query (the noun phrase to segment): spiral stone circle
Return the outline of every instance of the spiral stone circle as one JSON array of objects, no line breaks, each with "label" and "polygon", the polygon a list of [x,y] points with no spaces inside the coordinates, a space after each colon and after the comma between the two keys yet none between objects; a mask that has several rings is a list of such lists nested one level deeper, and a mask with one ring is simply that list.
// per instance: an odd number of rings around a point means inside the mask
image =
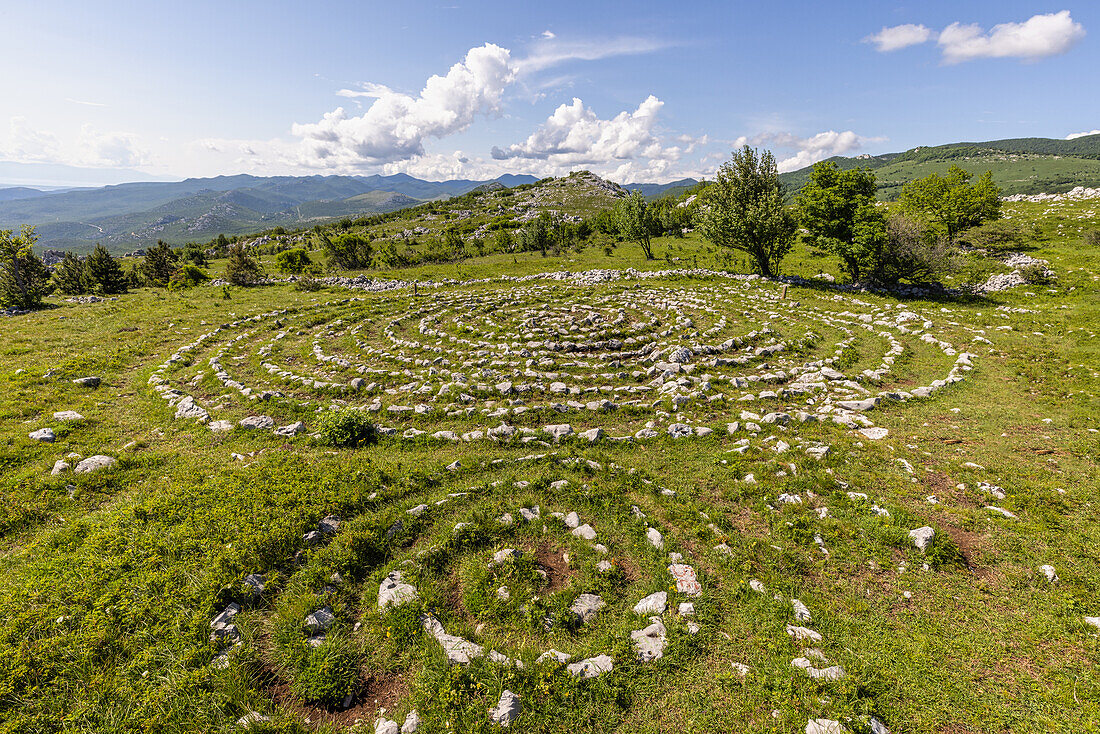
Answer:
[{"label": "spiral stone circle", "polygon": [[[390,292],[333,299],[308,307],[279,309],[218,325],[177,350],[153,374],[149,384],[180,425],[216,432],[254,431],[307,441],[315,416],[334,407],[354,407],[371,415],[385,443],[496,445],[512,453],[486,461],[462,456],[441,469],[441,486],[375,498],[377,510],[360,517],[325,517],[301,539],[309,559],[271,602],[281,623],[299,630],[300,643],[318,651],[342,645],[354,634],[385,632],[438,657],[438,664],[483,675],[487,665],[504,671],[507,685],[481,714],[502,727],[523,718],[531,683],[542,669],[560,686],[577,685],[685,653],[694,638],[711,641],[719,609],[711,595],[718,568],[737,556],[737,532],[727,520],[690,502],[630,465],[630,448],[656,441],[710,441],[719,456],[755,457],[779,478],[798,474],[795,461],[825,461],[831,432],[855,432],[857,440],[881,440],[889,431],[875,424],[875,412],[933,395],[972,372],[976,357],[939,337],[933,312],[869,304],[853,294],[833,294],[804,305],[758,279],[707,274],[685,283],[681,273],[661,277],[527,278],[519,282],[451,283],[418,297]],[[813,604],[749,578],[743,591],[788,620],[771,631],[791,640],[791,669],[822,686],[834,685],[848,675],[837,643],[817,631]],[[827,522],[840,515],[889,518],[891,512],[837,478],[831,491],[845,493],[844,507],[826,506],[820,493],[796,491],[765,498],[770,513],[797,506],[823,527],[812,535],[815,551],[828,558]],[[354,581],[325,566],[322,589],[294,581],[366,526],[383,523],[385,561]],[[227,666],[241,637],[232,620],[249,598],[228,604],[211,622],[212,636],[221,650],[214,664]],[[415,731],[422,716],[438,715],[427,698],[399,720],[380,715],[377,731]],[[683,544],[684,530],[668,517],[689,517],[709,534],[704,547]],[[587,450],[626,450],[603,462],[585,454]],[[752,675],[752,666],[733,660],[734,674]],[[440,590],[456,577],[461,591],[447,596]],[[749,487],[759,481],[752,470],[736,480]],[[261,589],[270,572],[249,576]],[[363,602],[354,614],[349,593]]]}]

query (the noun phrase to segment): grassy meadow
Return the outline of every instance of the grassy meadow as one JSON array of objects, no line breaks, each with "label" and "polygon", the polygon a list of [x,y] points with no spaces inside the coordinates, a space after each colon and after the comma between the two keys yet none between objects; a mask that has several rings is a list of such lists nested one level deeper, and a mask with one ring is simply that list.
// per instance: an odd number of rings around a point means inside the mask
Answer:
[{"label": "grassy meadow", "polygon": [[[1100,227],[1097,201],[1006,205],[1009,219],[1036,225],[1025,252],[1050,261],[1056,281],[978,297],[906,300],[821,286],[790,287],[784,301],[779,283],[672,277],[578,285],[545,280],[517,286],[493,282],[378,294],[333,288],[303,293],[286,284],[247,288],[143,289],[99,303],[73,304],[52,296],[48,309],[0,321],[0,732],[232,732],[254,712],[253,732],[373,731],[381,710],[399,725],[415,709],[423,732],[497,732],[489,713],[507,688],[523,705],[510,730],[528,732],[804,732],[809,719],[836,719],[852,732],[871,732],[872,717],[896,732],[1090,732],[1100,727],[1100,631],[1083,620],[1100,614],[1100,253],[1082,247],[1084,232]],[[639,322],[667,301],[689,308],[694,324],[661,320],[672,344],[770,329],[789,351],[748,363],[762,373],[830,356],[847,376],[877,367],[884,351],[880,332],[852,327],[860,314],[914,312],[939,340],[974,355],[974,370],[930,397],[882,404],[866,415],[890,433],[879,441],[827,420],[727,432],[741,411],[788,410],[786,396],[766,410],[719,376],[713,383],[728,398],[559,413],[492,394],[497,355],[478,355],[460,340],[508,343],[519,370],[552,369],[578,385],[642,386],[629,363],[592,370],[554,354],[552,367],[514,356],[530,340],[516,331],[571,324],[570,305]],[[561,254],[496,254],[454,263],[367,272],[374,277],[440,281],[598,269],[748,269],[693,235],[654,240],[655,262],[628,243]],[[376,412],[371,419],[400,431],[358,448],[336,448],[311,439],[321,409],[368,405],[368,395],[330,387],[359,375],[382,386],[375,394],[384,405],[427,403],[425,413]],[[216,421],[270,415],[278,426],[302,420],[306,433],[289,437],[235,427],[222,433],[175,415],[149,378],[155,376],[196,397]],[[943,377],[955,358],[907,333],[903,352],[874,390],[907,390]],[[808,606],[822,656],[845,669],[841,680],[814,679],[792,665],[792,598]],[[631,609],[644,595],[668,592],[663,658],[639,663],[630,634],[650,623]],[[433,615],[448,632],[522,663],[450,664],[418,616]],[[428,394],[402,400],[401,385],[420,378],[431,366],[472,373],[470,402]],[[501,406],[536,439],[450,441],[431,436],[442,428],[459,434],[499,424],[487,413]],[[537,657],[551,648],[580,659],[609,654],[615,669],[589,680]],[[797,248],[784,263],[785,275],[841,274],[837,260]],[[379,609],[379,585],[395,569],[417,590],[415,602]],[[70,455],[116,457],[117,466],[88,474],[50,471]],[[669,553],[679,553],[699,576],[701,595],[684,595],[671,575]],[[239,645],[211,639],[211,621],[233,602]],[[609,434],[591,443],[574,435],[556,443],[538,430],[560,422]],[[568,610],[581,593],[599,594],[607,606],[579,625]],[[315,646],[303,620],[324,606],[336,619]],[[211,357],[244,385],[277,394],[258,400],[218,380]],[[264,366],[269,361],[329,385],[280,383]],[[601,551],[553,514],[573,512],[594,529]],[[710,435],[674,440],[663,429],[675,421],[712,428]],[[314,358],[318,349],[380,371],[359,373]],[[316,543],[303,539],[328,515],[340,518],[339,530]],[[961,278],[1008,270],[976,255]],[[907,536],[923,525],[937,532],[924,553]],[[223,330],[163,369],[166,359],[221,325]],[[642,430],[651,420],[661,435],[650,440],[610,441]],[[264,576],[262,594],[241,585],[250,573]],[[52,444],[27,437],[44,426],[56,433]],[[538,505],[541,517],[521,522],[519,509]],[[90,374],[103,380],[95,389],[71,382]],[[830,448],[820,460],[802,449],[816,443]],[[646,539],[650,527],[664,536],[661,550]],[[490,561],[503,548],[517,551],[503,564]],[[82,421],[56,420],[64,409],[81,413]],[[1047,563],[1058,572],[1053,584],[1037,568]]]}]

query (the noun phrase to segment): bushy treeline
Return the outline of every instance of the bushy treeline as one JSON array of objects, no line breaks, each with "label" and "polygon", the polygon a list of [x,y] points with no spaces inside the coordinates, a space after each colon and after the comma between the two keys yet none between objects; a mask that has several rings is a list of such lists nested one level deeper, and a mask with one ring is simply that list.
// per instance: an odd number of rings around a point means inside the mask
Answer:
[{"label": "bushy treeline", "polygon": [[705,238],[718,246],[748,254],[758,272],[767,277],[779,275],[782,261],[800,235],[813,250],[837,256],[851,281],[888,286],[904,281],[912,283],[935,281],[949,274],[955,268],[960,237],[970,229],[1001,218],[1001,192],[988,172],[972,182],[972,174],[955,165],[944,175],[935,174],[905,183],[897,206],[890,210],[875,200],[876,182],[874,171],[866,168],[842,170],[834,162],[818,162],[792,205],[786,201],[773,154],[745,146],[719,169],[716,179],[699,193],[696,221]]},{"label": "bushy treeline", "polygon": [[[0,230],[0,306],[7,308],[32,309],[39,307],[46,296],[55,293],[66,296],[91,295],[101,296],[122,294],[133,288],[157,287],[175,290],[193,287],[210,281],[209,260],[204,247],[193,242],[176,249],[162,241],[144,251],[143,256],[126,267],[99,243],[92,252],[83,258],[66,251],[52,272],[33,251],[37,238],[34,227],[24,226],[18,234],[11,230]],[[225,280],[236,285],[249,285],[264,279],[263,269],[249,247],[240,242],[228,244]]]}]

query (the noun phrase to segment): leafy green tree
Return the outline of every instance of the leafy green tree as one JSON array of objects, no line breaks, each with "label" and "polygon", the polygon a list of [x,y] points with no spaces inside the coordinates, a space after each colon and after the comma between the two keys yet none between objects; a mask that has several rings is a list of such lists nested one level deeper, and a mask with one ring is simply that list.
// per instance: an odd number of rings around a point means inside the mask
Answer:
[{"label": "leafy green tree", "polygon": [[74,253],[66,251],[56,268],[53,277],[56,289],[60,293],[66,295],[77,295],[85,293],[84,264]]},{"label": "leafy green tree", "polygon": [[704,237],[717,246],[746,253],[753,258],[760,273],[766,277],[774,277],[778,272],[781,261],[791,248],[796,228],[795,217],[784,205],[775,159],[771,152],[766,150],[761,154],[746,145],[742,150],[734,152],[731,160],[721,166],[714,182],[704,190],[698,214],[698,223]]},{"label": "leafy green tree", "polygon": [[32,309],[40,306],[44,297],[50,292],[51,287],[49,271],[42,262],[34,253],[32,248],[37,239],[33,226],[23,225],[18,236],[11,230],[0,230],[0,305],[22,309]]},{"label": "leafy green tree", "polygon": [[886,238],[886,220],[884,211],[875,206],[876,179],[871,169],[840,170],[835,163],[822,161],[814,165],[809,180],[798,197],[797,209],[801,225],[808,231],[808,239],[816,246],[839,257],[851,279],[857,281],[874,269]]},{"label": "leafy green tree", "polygon": [[901,208],[905,213],[926,219],[938,225],[952,239],[962,230],[979,225],[985,221],[999,219],[1001,215],[1001,189],[994,184],[990,170],[981,175],[976,183],[970,184],[972,174],[957,165],[952,165],[945,176],[934,173],[926,177],[907,182],[903,187],[899,200]]},{"label": "leafy green tree", "polygon": [[519,232],[518,243],[520,251],[539,251],[545,253],[552,243],[552,221],[549,213],[544,211],[539,216],[525,223]]},{"label": "leafy green tree", "polygon": [[228,260],[226,268],[226,280],[233,285],[244,286],[252,285],[262,280],[264,276],[264,271],[259,261],[255,259],[247,246],[241,243],[235,243],[228,246],[227,251]]},{"label": "leafy green tree", "polygon": [[89,291],[99,294],[117,294],[126,292],[128,285],[128,280],[119,263],[101,244],[97,244],[94,250],[87,258],[84,264],[84,273],[85,286]]},{"label": "leafy green tree", "polygon": [[647,261],[654,259],[651,242],[651,235],[655,222],[651,207],[639,190],[635,190],[626,198],[621,200],[616,204],[614,213],[617,228],[624,238],[636,242],[641,248]]},{"label": "leafy green tree", "polygon": [[463,238],[453,227],[449,227],[444,231],[443,238],[443,249],[448,254],[448,258],[452,260],[465,259],[465,244]]},{"label": "leafy green tree", "polygon": [[178,268],[179,255],[164,241],[158,239],[157,246],[146,249],[142,264],[142,270],[147,284],[151,286],[163,287],[167,285],[172,275]]},{"label": "leafy green tree", "polygon": [[613,237],[619,234],[613,211],[604,209],[597,213],[593,219],[592,223],[595,230],[603,234],[608,235]]},{"label": "leafy green tree", "polygon": [[275,258],[275,264],[279,272],[286,274],[301,274],[305,272],[311,272],[314,268],[314,263],[310,258],[308,252],[303,248],[295,248],[293,249],[285,250],[277,254]]},{"label": "leafy green tree", "polygon": [[501,228],[495,233],[492,246],[493,250],[499,252],[511,252],[515,246],[515,240],[511,231],[506,228]]},{"label": "leafy green tree", "polygon": [[200,268],[209,268],[209,261],[203,246],[194,242],[188,242],[183,248],[181,254],[183,261],[188,262]]},{"label": "leafy green tree", "polygon": [[660,233],[680,238],[684,237],[683,230],[692,226],[693,214],[691,206],[681,206],[673,199],[665,197],[651,205],[655,210],[654,221]]},{"label": "leafy green tree", "polygon": [[350,270],[365,269],[370,267],[373,254],[373,249],[370,236],[352,233],[330,235],[322,232],[319,236],[321,245],[330,266],[342,269]]}]

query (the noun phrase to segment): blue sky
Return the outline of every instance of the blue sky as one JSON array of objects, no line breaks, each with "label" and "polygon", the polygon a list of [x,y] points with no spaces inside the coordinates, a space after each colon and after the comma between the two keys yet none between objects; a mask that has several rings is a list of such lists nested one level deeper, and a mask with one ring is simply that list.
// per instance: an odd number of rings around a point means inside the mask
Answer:
[{"label": "blue sky", "polygon": [[0,23],[8,30],[0,55],[0,161],[78,166],[117,176],[120,169],[163,178],[225,174],[407,173],[427,178],[488,178],[508,171],[551,175],[585,167],[624,182],[711,175],[733,147],[746,142],[773,149],[783,168],[795,168],[833,154],[878,153],[937,143],[1029,136],[1059,137],[1100,128],[1100,101],[1095,70],[1100,68],[1100,3],[1028,2],[580,2],[212,2],[64,2],[8,0],[0,10]]}]

